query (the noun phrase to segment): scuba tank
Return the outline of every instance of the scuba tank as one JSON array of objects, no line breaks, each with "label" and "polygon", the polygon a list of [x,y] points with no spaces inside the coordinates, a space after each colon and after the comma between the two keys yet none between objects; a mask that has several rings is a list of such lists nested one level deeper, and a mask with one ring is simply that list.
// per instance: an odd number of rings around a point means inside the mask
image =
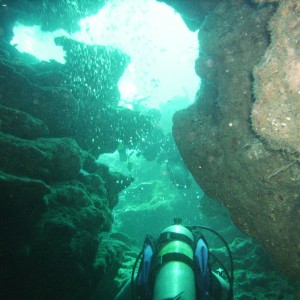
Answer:
[{"label": "scuba tank", "polygon": [[[168,227],[163,230],[158,239],[154,239],[149,235],[146,236],[142,250],[139,254],[135,262],[132,270],[130,283],[127,287],[131,286],[131,300],[233,300],[233,290],[234,272],[232,255],[228,245],[222,236],[212,229],[204,226],[185,226],[181,225],[181,219],[174,218],[174,225]],[[228,254],[230,265],[230,272],[228,272],[225,266],[214,253],[210,251],[207,243],[201,232],[203,230],[210,231],[218,237],[224,244]],[[210,270],[212,266],[211,257],[213,260],[213,264],[217,263],[221,267],[215,271]],[[139,260],[140,262],[137,274],[134,274]],[[129,298],[117,297],[116,299],[129,300]]]},{"label": "scuba tank", "polygon": [[157,265],[159,269],[155,279],[153,296],[153,300],[174,299],[183,299],[196,300],[195,278],[193,266],[194,249],[193,251],[194,239],[193,234],[184,226],[178,224],[170,226],[163,230],[159,238],[159,244],[162,245],[158,251],[157,258]]}]

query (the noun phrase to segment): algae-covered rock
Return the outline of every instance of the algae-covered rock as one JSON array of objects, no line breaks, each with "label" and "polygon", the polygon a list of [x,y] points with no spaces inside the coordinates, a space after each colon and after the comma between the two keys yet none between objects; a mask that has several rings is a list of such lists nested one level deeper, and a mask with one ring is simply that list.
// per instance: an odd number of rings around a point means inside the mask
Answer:
[{"label": "algae-covered rock", "polygon": [[24,112],[7,107],[3,106],[0,106],[0,128],[1,132],[10,134],[20,138],[27,139],[33,139],[43,137],[47,137],[49,132],[48,128],[45,123],[38,119]]},{"label": "algae-covered rock", "polygon": [[84,299],[93,293],[98,283],[109,269],[102,269],[98,253],[100,248],[104,251],[101,259],[105,261],[112,255],[112,260],[117,259],[114,255],[106,251],[101,241],[101,234],[110,230],[112,222],[112,213],[111,208],[116,200],[118,191],[114,192],[113,200],[109,200],[107,189],[111,184],[106,180],[110,175],[110,180],[122,178],[120,176],[115,177],[107,171],[106,177],[100,177],[99,171],[93,174],[78,176],[72,180],[50,185],[46,185],[43,181],[22,177],[18,177],[0,172],[0,184],[2,195],[0,203],[1,211],[1,227],[0,234],[1,240],[5,241],[1,247],[1,293],[8,299],[76,299]]},{"label": "algae-covered rock", "polygon": [[95,99],[102,102],[107,102],[112,105],[118,104],[119,98],[119,93],[117,83],[130,61],[129,56],[120,50],[112,47],[108,47],[97,45],[89,45],[64,37],[55,38],[56,44],[62,46],[66,53],[66,60],[65,69],[70,74],[68,80],[75,90],[75,94],[80,92],[80,97],[84,96],[90,98],[90,102]]},{"label": "algae-covered rock", "polygon": [[[39,294],[40,299],[51,299],[52,293],[57,293],[59,299],[83,299],[93,291],[99,280],[104,274],[99,271],[95,264],[97,252],[101,244],[100,234],[109,230],[112,222],[112,218],[111,211],[108,206],[108,201],[105,195],[100,195],[83,184],[76,181],[57,185],[45,199],[48,204],[48,209],[41,220],[38,227],[32,251],[35,258],[34,264],[35,270],[34,277],[35,283],[31,282],[34,286],[38,285],[43,288],[37,291],[36,300]],[[56,281],[51,280],[55,273]]]},{"label": "algae-covered rock", "polygon": [[[14,239],[17,244],[29,237],[22,234],[29,230],[33,223],[37,223],[42,214],[46,211],[46,202],[43,197],[51,191],[50,187],[40,180],[32,179],[25,177],[17,177],[0,171],[0,183],[1,195],[0,206],[1,216],[0,221],[2,225],[0,226],[1,230],[1,236],[6,236],[10,241]],[[1,245],[1,249],[3,252],[7,245],[5,243]]]},{"label": "algae-covered rock", "polygon": [[26,177],[17,177],[0,171],[0,188],[1,192],[0,203],[0,232],[1,246],[0,265],[1,263],[0,274],[1,281],[0,283],[1,297],[7,299],[25,299],[23,294],[24,290],[23,287],[28,279],[28,275],[32,273],[31,265],[29,261],[36,232],[35,229],[41,218],[47,209],[47,204],[43,197],[51,191],[50,187],[40,180],[31,179]]},{"label": "algae-covered rock", "polygon": [[[295,116],[284,125],[272,127],[272,120],[268,121],[268,114],[273,115],[275,111],[285,115],[288,109],[297,114],[298,104],[296,93],[298,77],[290,74],[297,74],[297,37],[298,31],[296,13],[300,7],[296,0],[280,1],[278,11],[277,6],[271,3],[263,5],[249,5],[245,3],[223,2],[212,11],[199,31],[200,50],[196,65],[196,71],[202,78],[201,88],[196,103],[185,110],[175,113],[173,120],[173,134],[185,163],[201,187],[207,195],[222,202],[229,211],[232,220],[240,229],[260,242],[275,262],[287,276],[296,280],[300,280],[299,231],[300,233],[299,187],[300,169],[298,155],[289,151],[275,151],[274,140],[280,137],[289,148],[284,150],[296,149],[299,139],[296,131],[299,125]],[[252,125],[263,138],[253,132]],[[267,128],[277,131],[274,136]],[[253,100],[253,89],[256,97],[263,97]],[[255,76],[254,84],[252,75],[253,69]],[[263,70],[268,70],[267,74],[262,75]],[[263,136],[264,131],[272,134]],[[272,146],[266,146],[264,139]],[[271,32],[268,31],[270,19]],[[259,110],[260,106],[264,106],[264,110]],[[272,41],[270,45],[270,32]],[[268,92],[273,93],[267,97]]]},{"label": "algae-covered rock", "polygon": [[26,140],[15,137],[11,135],[0,133],[0,153],[1,169],[5,172],[35,179],[40,179],[46,182],[50,182],[71,179],[78,175],[81,167],[81,155],[82,151],[74,140],[68,138],[62,139],[48,139]]},{"label": "algae-covered rock", "polygon": [[79,29],[79,21],[83,18],[95,14],[105,5],[106,1],[102,0],[97,1],[89,0],[77,0],[73,1],[65,0],[47,0],[43,2],[34,0],[25,0],[21,1],[7,1],[0,6],[0,36],[9,42],[13,35],[13,27],[16,21],[29,26],[36,25],[41,25],[42,30],[47,31],[54,31],[62,28],[69,32],[74,32]]},{"label": "algae-covered rock", "polygon": [[[113,220],[111,211],[118,201],[118,193],[134,180],[119,173],[111,173],[107,167],[96,163],[93,155],[103,152],[116,150],[120,139],[128,146],[132,147],[151,124],[145,117],[138,113],[116,107],[119,97],[117,83],[127,64],[121,63],[127,56],[119,51],[105,47],[93,47],[77,43],[75,49],[70,46],[66,66],[55,62],[39,62],[28,55],[21,54],[12,46],[0,40],[0,119],[0,169],[5,179],[0,180],[2,194],[1,207],[3,214],[2,221],[1,240],[5,242],[1,249],[1,279],[1,295],[8,299],[87,299],[108,270],[101,269],[96,263],[98,250],[106,248],[101,243],[101,235],[110,230]],[[110,254],[105,250],[101,258],[108,261]],[[89,86],[80,84],[84,78],[88,80]],[[92,69],[87,79],[86,67]],[[73,69],[81,72],[74,77]],[[98,82],[95,73],[102,74]]]},{"label": "algae-covered rock", "polygon": [[[74,134],[74,127],[77,121],[79,112],[78,99],[75,98],[70,90],[63,85],[65,79],[65,75],[62,68],[55,63],[42,63],[42,66],[46,64],[49,72],[45,72],[45,65],[40,71],[40,67],[35,68],[36,65],[24,58],[24,55],[17,54],[15,48],[0,41],[0,48],[5,48],[8,57],[0,60],[0,72],[2,76],[0,83],[1,94],[0,95],[0,103],[1,105],[27,113],[45,123],[49,130],[49,136],[54,137],[64,137]],[[52,82],[52,78],[56,78],[56,86],[42,85],[41,79],[38,75],[48,78],[48,81]],[[55,66],[56,72],[52,71]]]},{"label": "algae-covered rock", "polygon": [[87,172],[82,168],[81,173],[77,180],[81,181],[87,187],[96,194],[103,195],[103,193],[108,200],[108,205],[111,209],[116,205],[118,201],[118,194],[132,183],[134,179],[132,177],[126,176],[118,172],[111,172],[107,166],[102,164],[96,164],[96,168],[90,173]]},{"label": "algae-covered rock", "polygon": [[[119,258],[106,242],[102,244],[103,237],[110,229],[113,221],[112,209],[118,201],[118,193],[134,180],[119,173],[111,173],[107,166],[96,164],[94,155],[108,151],[115,152],[120,139],[128,147],[133,147],[144,133],[151,128],[151,122],[141,114],[117,107],[119,96],[117,83],[126,66],[128,57],[118,50],[101,46],[90,46],[70,41],[65,45],[68,55],[66,65],[55,62],[40,62],[29,55],[19,53],[14,47],[1,39],[0,45],[0,146],[1,228],[0,232],[1,248],[1,280],[0,285],[1,297],[9,300],[72,299],[88,299],[93,293],[97,285],[110,270],[109,266]],[[20,8],[19,14],[30,9],[32,3],[19,1],[0,6],[0,37],[7,38],[10,33],[7,29],[12,28],[15,17],[20,16],[14,9]],[[35,23],[34,18],[29,20],[41,7],[35,2],[36,11],[29,15],[27,24]],[[48,22],[42,24],[51,28],[60,23],[59,19]],[[62,1],[66,7],[84,3],[79,1],[72,2]],[[12,22],[3,17],[5,8]],[[61,5],[55,2],[50,4],[54,10]],[[97,8],[102,3],[97,3],[89,8]],[[85,15],[89,10],[79,13]],[[39,21],[42,14],[37,14]],[[72,20],[74,26],[75,16]],[[118,252],[123,250],[120,246]]]},{"label": "algae-covered rock", "polygon": [[130,278],[132,270],[132,267],[135,261],[139,251],[140,250],[134,247],[135,241],[132,241],[129,237],[122,234],[110,234],[109,237],[105,237],[102,242],[103,247],[99,248],[97,255],[97,259],[96,264],[99,269],[103,272],[107,274],[99,283],[97,288],[90,300],[106,299],[113,299]]},{"label": "algae-covered rock", "polygon": [[300,48],[299,44],[300,32],[300,6],[298,1],[283,1],[270,23],[271,39],[271,44],[265,54],[260,63],[255,67],[254,72],[255,84],[254,82],[255,102],[251,113],[253,127],[256,132],[271,148],[284,150],[291,153],[297,151],[299,156],[300,150]]},{"label": "algae-covered rock", "polygon": [[75,139],[80,147],[94,155],[107,152],[113,152],[117,149],[120,139],[127,146],[133,148],[141,138],[147,135],[153,128],[150,118],[138,112],[117,106],[120,98],[117,84],[128,63],[129,59],[125,53],[113,48],[101,46],[93,46],[64,38],[58,38],[57,41],[65,47],[67,54],[66,58],[67,62],[63,65],[53,61],[49,62],[33,63],[27,56],[16,52],[15,48],[0,40],[0,47],[6,55],[0,61],[0,71],[1,75],[0,88],[0,104],[29,114],[45,123],[49,130],[49,137],[71,137]]},{"label": "algae-covered rock", "polygon": [[[234,290],[234,299],[261,299],[265,300],[272,299],[278,299],[295,300],[294,296],[296,291],[296,286],[286,278],[282,277],[278,270],[274,266],[267,252],[259,245],[250,239],[240,237],[233,240],[233,242],[229,244],[234,260],[234,275],[235,279]],[[228,256],[225,247],[220,248],[214,247],[210,250],[223,262],[228,262]]]}]

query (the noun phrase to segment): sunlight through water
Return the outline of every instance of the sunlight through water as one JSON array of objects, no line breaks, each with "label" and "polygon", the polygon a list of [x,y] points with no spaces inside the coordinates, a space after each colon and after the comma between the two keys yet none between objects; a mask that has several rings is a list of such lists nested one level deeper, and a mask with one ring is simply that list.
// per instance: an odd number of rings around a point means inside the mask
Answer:
[{"label": "sunlight through water", "polygon": [[132,108],[138,104],[148,107],[154,107],[158,108],[164,103],[177,96],[186,98],[188,102],[193,102],[196,92],[199,87],[199,80],[194,70],[194,62],[198,52],[198,46],[197,33],[189,31],[179,15],[173,9],[162,3],[158,3],[154,0],[111,0],[97,14],[81,20],[80,25],[81,30],[71,35],[62,30],[51,32],[42,32],[39,26],[26,27],[21,24],[17,24],[14,29],[15,36],[11,43],[15,45],[19,51],[31,53],[41,60],[48,60],[53,59],[64,63],[64,52],[61,47],[56,46],[53,39],[58,36],[64,35],[76,40],[89,44],[100,45],[109,45],[120,49],[131,56],[131,61],[119,83],[119,88],[121,95],[120,105]]}]

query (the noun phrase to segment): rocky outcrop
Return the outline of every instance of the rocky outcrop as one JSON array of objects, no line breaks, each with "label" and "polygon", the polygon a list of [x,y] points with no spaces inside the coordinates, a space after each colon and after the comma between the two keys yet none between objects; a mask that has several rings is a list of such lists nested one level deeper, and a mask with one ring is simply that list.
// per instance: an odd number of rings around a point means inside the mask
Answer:
[{"label": "rocky outcrop", "polygon": [[66,63],[63,65],[53,61],[49,63],[43,62],[39,64],[28,62],[27,55],[23,56],[6,43],[0,41],[0,47],[3,52],[0,65],[0,70],[2,78],[0,84],[1,93],[0,98],[2,105],[27,113],[45,123],[48,128],[50,137],[73,137],[81,148],[88,151],[94,155],[107,152],[113,152],[117,149],[120,139],[126,147],[134,147],[138,142],[141,136],[147,135],[153,127],[149,117],[133,111],[117,106],[120,97],[117,84],[129,61],[129,57],[121,51],[101,46],[94,46],[88,45],[64,38],[60,38],[56,41],[64,46],[67,54]]},{"label": "rocky outcrop", "polygon": [[[95,163],[90,155],[82,150],[72,139],[55,139],[47,138],[32,140],[21,139],[7,134],[1,134],[1,170],[0,177],[1,197],[0,206],[1,210],[0,233],[2,242],[1,247],[1,284],[0,288],[3,296],[8,299],[84,299],[93,292],[101,279],[105,274],[102,270],[101,264],[95,264],[99,247],[103,247],[101,243],[101,234],[110,230],[113,219],[111,210],[117,202],[118,193],[133,181],[119,174],[111,174],[107,167]],[[111,252],[109,259],[118,259]],[[106,261],[107,257],[103,256],[101,261]],[[82,169],[84,166],[89,172]]]},{"label": "rocky outcrop", "polygon": [[171,6],[176,10],[179,11],[183,20],[190,30],[195,31],[200,27],[204,20],[207,14],[209,14],[222,0],[199,1],[197,0],[188,0],[184,1],[178,0],[156,0],[165,3]]},{"label": "rocky outcrop", "polygon": [[8,173],[35,179],[39,179],[49,183],[59,181],[70,180],[78,175],[82,165],[81,150],[73,140],[64,138],[58,139],[39,139],[30,141],[18,138],[11,135],[4,134],[0,134],[0,158],[1,168],[3,171]]},{"label": "rocky outcrop", "polygon": [[[297,289],[290,281],[282,276],[279,271],[275,269],[266,251],[250,239],[244,238],[236,238],[233,242],[229,244],[234,260],[235,272],[234,299],[242,300],[243,299],[253,299],[257,298],[262,299],[294,299]],[[225,247],[221,248],[214,248],[210,250],[223,262],[227,261],[227,253]]]},{"label": "rocky outcrop", "polygon": [[254,69],[254,91],[256,100],[253,106],[251,115],[253,127],[255,131],[271,148],[284,150],[291,155],[291,161],[293,161],[292,155],[295,154],[294,161],[299,160],[300,146],[300,100],[300,49],[299,40],[300,32],[299,28],[300,24],[299,16],[300,12],[300,4],[290,1],[285,4],[280,6],[277,13],[272,19],[270,23],[270,27],[272,38],[271,44],[260,63]]},{"label": "rocky outcrop", "polygon": [[257,5],[241,1],[223,1],[209,13],[199,31],[200,52],[196,64],[196,71],[202,80],[199,96],[194,105],[174,115],[173,134],[185,162],[199,184],[206,194],[222,202],[229,210],[232,219],[237,226],[260,242],[267,250],[274,261],[288,277],[300,280],[300,234],[299,183],[300,175],[299,152],[299,89],[298,80],[299,44],[299,5],[297,0],[279,1],[278,11],[276,5],[262,1]]},{"label": "rocky outcrop", "polygon": [[79,29],[79,20],[88,16],[95,14],[105,5],[106,1],[104,0],[100,0],[96,2],[92,0],[77,0],[73,1],[67,0],[47,0],[43,2],[35,0],[29,0],[17,1],[14,0],[10,1],[1,1],[0,12],[0,36],[9,42],[13,35],[13,27],[16,21],[20,22],[25,25],[31,26],[32,25],[40,25],[43,31],[54,31],[62,28],[69,32],[74,32]]},{"label": "rocky outcrop", "polygon": [[38,119],[24,112],[7,107],[3,106],[0,106],[0,119],[1,121],[0,126],[1,132],[10,134],[16,137],[27,139],[33,139],[41,137],[45,137],[48,136],[48,128],[45,123]]},{"label": "rocky outcrop", "polygon": [[[17,52],[11,45],[0,40],[0,187],[1,191],[0,208],[0,225],[1,253],[0,288],[2,298],[10,299],[88,299],[110,271],[109,264],[118,265],[122,249],[103,242],[103,236],[109,232],[113,221],[112,210],[118,201],[118,194],[131,183],[133,179],[116,172],[110,172],[107,166],[95,162],[95,155],[108,151],[115,151],[120,141],[127,147],[133,147],[144,133],[151,129],[150,119],[141,114],[117,107],[119,97],[117,83],[126,66],[127,56],[123,53],[102,47],[92,47],[68,40],[63,40],[67,53],[72,53],[72,60],[63,65],[54,62],[48,63],[38,63],[35,59]],[[88,63],[92,71],[83,73],[87,53],[89,58]],[[100,73],[99,80],[92,81],[93,72]],[[84,77],[86,84],[80,85],[80,76]],[[110,64],[114,69],[109,73],[107,68]],[[116,267],[110,275],[115,276],[117,271]],[[73,74],[74,69],[81,72]],[[76,43],[76,49],[71,48]],[[100,56],[101,62],[97,61]]]}]

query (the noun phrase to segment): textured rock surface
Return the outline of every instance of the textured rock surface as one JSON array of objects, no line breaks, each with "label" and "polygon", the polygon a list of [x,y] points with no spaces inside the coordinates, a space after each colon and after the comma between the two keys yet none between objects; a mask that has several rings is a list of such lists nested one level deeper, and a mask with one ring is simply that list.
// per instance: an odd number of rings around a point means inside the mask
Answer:
[{"label": "textured rock surface", "polygon": [[35,179],[40,179],[46,182],[50,182],[71,179],[77,176],[80,170],[82,164],[81,159],[81,150],[73,139],[42,139],[30,141],[14,137],[15,136],[4,134],[0,134],[0,157],[1,169],[6,172],[20,176],[26,176]]},{"label": "textured rock surface", "polygon": [[41,120],[37,119],[26,113],[6,107],[0,105],[0,126],[1,132],[10,134],[20,138],[29,139],[33,139],[41,137],[46,137],[48,134],[48,127]]},{"label": "textured rock surface", "polygon": [[42,2],[38,0],[29,0],[17,1],[14,0],[10,1],[1,1],[0,12],[0,36],[8,41],[13,37],[13,24],[17,21],[27,25],[41,25],[42,30],[47,31],[53,31],[62,28],[69,32],[74,32],[79,28],[78,23],[80,19],[96,13],[103,7],[106,2],[105,0],[94,1],[92,0],[77,0],[73,1],[67,0],[47,0]]},{"label": "textured rock surface", "polygon": [[[0,206],[0,236],[2,241],[0,261],[1,265],[0,277],[1,281],[0,285],[1,295],[7,299],[84,299],[92,293],[106,272],[100,263],[96,263],[99,248],[104,247],[101,243],[101,235],[105,232],[109,231],[113,220],[111,210],[117,202],[118,193],[131,183],[131,179],[116,173],[110,173],[107,167],[95,163],[90,155],[79,148],[75,141],[69,138],[59,139],[47,138],[31,140],[21,139],[8,134],[1,133],[1,161],[0,184],[1,193]],[[117,253],[109,252],[110,260],[117,259]],[[107,260],[105,248],[103,250],[103,261]],[[83,171],[82,166],[90,172]]]},{"label": "textured rock surface", "polygon": [[117,49],[96,45],[98,46],[89,45],[63,37],[55,38],[55,43],[63,47],[66,52],[66,64],[64,65],[64,69],[68,74],[69,78],[67,80],[69,84],[73,86],[73,94],[90,98],[89,101],[107,102],[111,105],[117,105],[119,100],[119,93],[117,83],[130,61],[129,56]]},{"label": "textured rock surface", "polygon": [[300,3],[293,1],[287,1],[281,4],[277,12],[270,22],[270,27],[272,39],[271,44],[260,63],[255,67],[254,72],[255,103],[254,103],[251,116],[254,129],[268,144],[271,148],[285,150],[291,153],[296,152],[298,157],[300,152],[300,40]]},{"label": "textured rock surface", "polygon": [[[300,196],[299,191],[300,169],[298,157],[285,152],[272,150],[253,132],[250,117],[253,104],[253,70],[260,71],[265,63],[262,59],[266,53],[270,53],[270,38],[275,42],[278,36],[270,37],[268,30],[269,22],[276,9],[272,4],[256,6],[234,1],[224,1],[209,14],[199,32],[200,52],[196,64],[196,71],[203,80],[197,101],[193,106],[174,114],[173,134],[186,164],[205,193],[223,203],[229,210],[232,219],[237,226],[260,242],[267,250],[276,264],[291,278],[300,280]],[[284,14],[293,8],[298,9],[298,1],[290,0],[281,2],[279,10],[271,22],[272,29],[285,20]],[[282,82],[285,87],[289,86],[289,73],[285,73],[287,69],[296,68],[295,61],[287,60],[283,65]],[[281,27],[281,35],[289,36],[289,25]],[[285,51],[289,45],[296,45],[295,40],[277,48]],[[289,103],[297,108],[299,98],[293,98],[294,102]],[[300,125],[293,119],[293,129]],[[272,82],[276,75],[268,73]],[[295,54],[298,50],[294,49],[290,52]],[[293,80],[298,81],[297,76]]]},{"label": "textured rock surface", "polygon": [[139,248],[134,247],[136,244],[136,242],[126,235],[122,234],[110,234],[109,236],[103,239],[103,243],[104,247],[100,248],[97,254],[96,264],[103,272],[107,274],[99,283],[97,289],[93,295],[89,300],[108,299],[113,299],[122,287],[126,281],[127,282],[131,275],[132,267],[140,250]]},{"label": "textured rock surface", "polygon": [[[105,165],[96,163],[93,154],[108,151],[116,151],[120,138],[125,145],[133,147],[140,134],[152,126],[145,116],[117,108],[119,94],[115,86],[125,67],[121,62],[125,56],[117,51],[114,57],[114,74],[108,74],[104,82],[91,82],[93,89],[98,88],[103,92],[87,95],[86,87],[79,84],[79,77],[72,81],[72,68],[85,68],[83,61],[78,59],[78,65],[61,65],[57,63],[39,63],[28,55],[20,54],[10,45],[0,40],[0,185],[1,192],[0,203],[0,238],[1,242],[0,259],[0,289],[1,299],[46,299],[88,299],[108,272],[114,277],[117,271],[117,260],[121,258],[121,247],[112,247],[107,243],[102,243],[103,237],[110,229],[113,221],[112,210],[118,201],[118,194],[134,180],[116,172],[112,173]],[[96,58],[88,62],[93,70],[104,74],[108,71],[104,66],[109,65],[111,56],[101,56],[102,64],[96,64]],[[77,51],[73,51],[73,55],[86,58],[83,43]],[[92,51],[96,49],[104,55],[107,50],[103,47],[95,47]],[[111,269],[107,266],[116,263],[116,268]]]},{"label": "textured rock surface", "polygon": [[7,43],[0,41],[0,48],[4,50],[0,63],[1,80],[0,85],[0,104],[28,113],[44,122],[49,130],[49,137],[71,137],[75,139],[81,148],[88,151],[94,155],[107,152],[114,152],[118,146],[118,140],[122,140],[125,146],[133,147],[142,135],[146,135],[153,127],[148,116],[127,109],[116,107],[120,97],[117,85],[118,81],[125,69],[129,59],[127,55],[117,50],[100,46],[90,46],[64,38],[56,40],[65,47],[67,53],[70,57],[64,66],[55,62],[29,63],[27,56],[23,56]]},{"label": "textured rock surface", "polygon": [[[282,277],[278,270],[274,269],[269,257],[265,250],[249,239],[245,238],[237,238],[229,245],[233,253],[235,269],[236,270],[235,275],[234,298],[239,300],[248,299],[263,299],[261,300],[275,299],[294,300],[295,298],[296,289],[290,281]],[[215,248],[211,250],[223,261],[227,261],[227,254],[225,248]]]}]

